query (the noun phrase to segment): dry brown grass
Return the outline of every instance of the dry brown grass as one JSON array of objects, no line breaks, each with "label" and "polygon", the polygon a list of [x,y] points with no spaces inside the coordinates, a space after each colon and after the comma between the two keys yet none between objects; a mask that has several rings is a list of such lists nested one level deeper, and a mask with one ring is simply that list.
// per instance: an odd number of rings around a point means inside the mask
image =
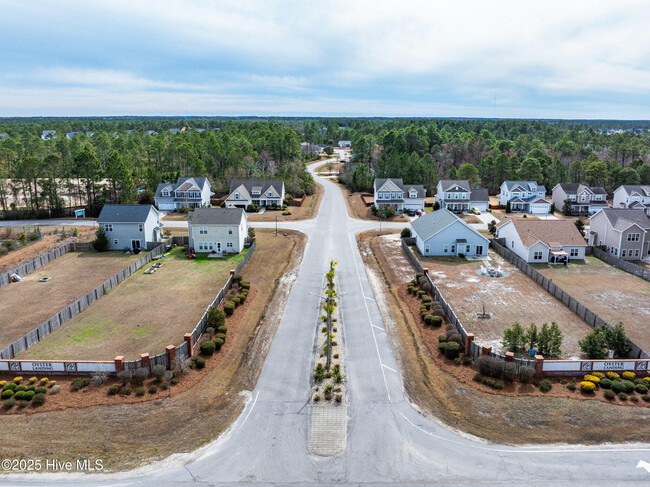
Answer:
[{"label": "dry brown grass", "polygon": [[[192,451],[215,438],[229,426],[242,410],[247,396],[239,393],[254,388],[278,324],[304,250],[305,238],[302,234],[287,231],[289,237],[273,237],[266,246],[259,245],[243,272],[259,292],[241,317],[238,325],[228,332],[228,344],[218,366],[210,370],[194,388],[166,399],[130,404],[76,408],[26,415],[13,414],[3,418],[3,453],[6,457],[20,458],[27,450],[32,458],[54,458],[73,461],[78,457],[103,459],[107,470],[126,470],[167,456],[173,453]],[[271,231],[257,230],[260,239]]]},{"label": "dry brown grass", "polygon": [[[380,219],[372,213],[371,208],[366,206],[362,200],[360,192],[352,192],[344,185],[332,180],[339,187],[342,192],[349,216],[356,219],[377,221]],[[410,220],[407,216],[402,214],[403,215],[397,215],[387,220],[382,221],[403,222],[410,222]]]},{"label": "dry brown grass", "polygon": [[324,191],[321,185],[316,183],[315,186],[314,194],[305,196],[305,200],[301,207],[293,206],[289,206],[288,209],[293,214],[289,215],[282,215],[282,211],[272,211],[268,210],[261,214],[248,214],[248,222],[272,222],[276,221],[276,216],[278,222],[293,221],[304,220],[314,218],[320,206]]},{"label": "dry brown grass", "polygon": [[[0,288],[0,347],[3,348],[29,331],[39,326],[47,319],[101,284],[113,275],[141,256],[135,255],[125,255],[121,252],[98,253],[93,251],[86,252],[70,252],[25,276],[23,282],[8,284]],[[51,277],[49,282],[37,282],[42,277]]]},{"label": "dry brown grass", "polygon": [[[644,441],[650,431],[648,409],[643,407],[622,407],[597,401],[548,397],[506,396],[463,382],[445,370],[424,345],[421,328],[398,293],[415,272],[404,273],[408,262],[390,246],[385,248],[384,243],[390,240],[365,233],[360,248],[372,248],[371,258],[367,260],[371,282],[375,291],[386,298],[380,303],[402,374],[405,389],[410,399],[426,414],[441,420],[450,426],[491,441],[513,444],[548,443],[588,443]],[[554,388],[565,387],[557,384]]]}]

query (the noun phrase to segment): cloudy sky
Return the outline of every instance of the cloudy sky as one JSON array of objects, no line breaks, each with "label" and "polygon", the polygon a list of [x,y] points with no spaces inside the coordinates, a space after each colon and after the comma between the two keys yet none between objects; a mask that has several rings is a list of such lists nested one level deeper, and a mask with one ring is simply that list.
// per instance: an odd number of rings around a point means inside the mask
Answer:
[{"label": "cloudy sky", "polygon": [[72,115],[339,115],[650,119],[650,4],[647,0],[433,1],[392,0],[302,1],[263,0],[235,1],[35,1],[0,0],[0,116]]}]

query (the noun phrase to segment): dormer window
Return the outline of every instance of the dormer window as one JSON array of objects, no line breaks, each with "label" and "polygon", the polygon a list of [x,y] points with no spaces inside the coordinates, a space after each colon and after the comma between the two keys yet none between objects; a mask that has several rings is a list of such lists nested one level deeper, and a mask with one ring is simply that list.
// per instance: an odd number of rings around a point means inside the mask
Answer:
[{"label": "dormer window", "polygon": [[238,197],[240,197],[239,193],[235,193],[234,195],[234,199],[235,199],[239,200],[240,198]]},{"label": "dormer window", "polygon": [[416,198],[417,196],[417,191],[413,190],[412,189],[409,193],[409,197],[412,198]]},{"label": "dormer window", "polygon": [[273,195],[273,194],[270,190],[267,194],[268,197],[272,197]]},{"label": "dormer window", "polygon": [[170,195],[169,191],[167,190],[163,190],[161,194],[164,197],[169,197]]}]

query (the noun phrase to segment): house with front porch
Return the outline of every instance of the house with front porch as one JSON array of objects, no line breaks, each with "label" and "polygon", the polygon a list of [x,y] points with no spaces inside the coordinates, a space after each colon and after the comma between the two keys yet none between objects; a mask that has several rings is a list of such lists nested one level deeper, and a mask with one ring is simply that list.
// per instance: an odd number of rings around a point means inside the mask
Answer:
[{"label": "house with front porch", "polygon": [[198,208],[210,206],[210,198],[214,193],[211,192],[211,186],[207,178],[201,177],[181,177],[174,183],[163,183],[159,184],[154,195],[155,203],[159,210],[174,210],[182,208]]},{"label": "house with front porch", "polygon": [[533,214],[546,214],[550,213],[551,203],[545,200],[546,189],[543,185],[539,185],[534,181],[504,181],[500,187],[499,200],[501,206],[505,207],[510,201],[510,208],[512,212],[521,212]]},{"label": "house with front porch", "polygon": [[591,187],[587,184],[573,183],[559,183],[552,189],[552,201],[558,211],[562,211],[566,200],[570,201],[571,213],[576,215],[585,214],[592,214],[601,209],[609,207],[607,200],[607,193],[603,187]]},{"label": "house with front porch", "polygon": [[121,250],[128,249],[133,250],[150,249],[162,241],[163,233],[163,228],[158,210],[152,205],[105,205],[96,221],[99,228],[103,228],[109,241],[109,250]]},{"label": "house with front porch", "polygon": [[501,221],[497,227],[496,237],[505,240],[505,246],[529,263],[565,264],[572,260],[584,260],[587,243],[573,222],[568,220],[537,220],[508,218]]},{"label": "house with front porch", "polygon": [[483,188],[479,188],[471,189],[468,180],[440,180],[437,185],[435,199],[441,209],[447,209],[453,212],[458,213],[469,212],[473,207],[483,212],[488,210],[489,206],[489,195],[487,189]]},{"label": "house with front porch", "polygon": [[646,212],[646,214],[650,215],[650,185],[621,185],[614,191],[613,204],[613,208],[619,209],[623,208],[640,209]]},{"label": "house with front porch", "polygon": [[644,210],[627,208],[607,208],[599,211],[590,217],[589,240],[590,245],[603,247],[609,253],[619,258],[630,260],[637,260],[650,259],[650,218]]},{"label": "house with front porch", "polygon": [[374,181],[374,203],[377,208],[380,205],[392,205],[398,213],[407,210],[424,210],[426,191],[423,185],[412,185],[404,184],[402,178],[376,178]]},{"label": "house with front porch", "polygon": [[285,190],[284,181],[280,180],[233,180],[230,184],[230,193],[225,201],[227,208],[246,208],[251,204],[259,205],[260,207],[277,206],[282,206],[285,196]]},{"label": "house with front porch", "polygon": [[188,213],[188,229],[189,245],[197,253],[212,253],[221,254],[241,252],[245,246],[248,235],[247,219],[245,211],[240,208],[200,208]]},{"label": "house with front porch", "polygon": [[411,223],[412,235],[416,240],[416,245],[423,256],[465,256],[480,257],[488,255],[489,240],[450,211],[445,208],[431,213],[428,213],[416,219]]}]

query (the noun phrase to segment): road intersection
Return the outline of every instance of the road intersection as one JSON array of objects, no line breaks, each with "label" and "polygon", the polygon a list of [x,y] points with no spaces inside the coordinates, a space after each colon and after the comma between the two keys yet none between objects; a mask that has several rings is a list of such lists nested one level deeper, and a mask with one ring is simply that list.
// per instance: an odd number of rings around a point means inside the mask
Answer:
[{"label": "road intersection", "polygon": [[[474,485],[483,484],[577,486],[650,485],[650,475],[644,466],[650,459],[650,445],[640,444],[589,446],[511,446],[492,444],[456,431],[420,414],[406,399],[396,359],[361,256],[357,250],[354,234],[379,227],[377,223],[349,218],[340,188],[329,181],[316,177],[325,190],[318,216],[312,220],[282,223],[282,227],[303,232],[309,237],[302,262],[260,377],[247,405],[230,429],[215,441],[195,452],[177,455],[134,471],[105,475],[65,474],[47,477],[48,485],[155,486],[253,484],[258,485],[361,484]],[[309,453],[307,446],[311,372],[315,330],[313,325],[318,314],[322,277],[332,259],[336,260],[339,289],[347,294],[339,299],[345,327],[346,365],[349,396],[347,446],[343,453],[334,457],[319,457]],[[43,485],[44,477],[23,477],[0,477],[0,485]],[[403,223],[383,223],[382,228],[403,228]],[[274,227],[275,223],[253,223],[254,227]]]}]

